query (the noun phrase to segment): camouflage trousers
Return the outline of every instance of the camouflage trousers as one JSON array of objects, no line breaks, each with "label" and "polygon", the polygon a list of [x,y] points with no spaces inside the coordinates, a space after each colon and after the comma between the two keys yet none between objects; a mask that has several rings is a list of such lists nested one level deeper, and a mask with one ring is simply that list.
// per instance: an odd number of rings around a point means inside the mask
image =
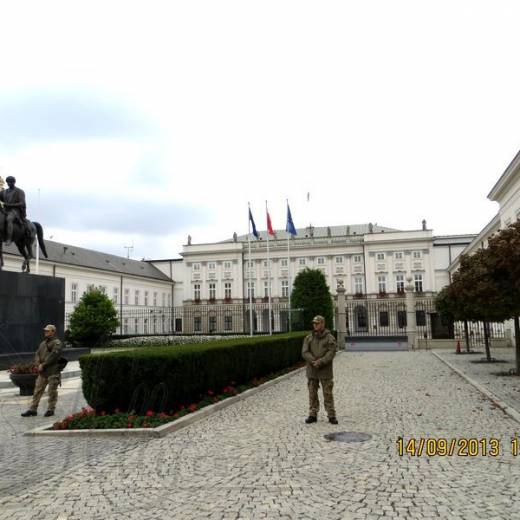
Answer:
[{"label": "camouflage trousers", "polygon": [[48,384],[48,410],[55,410],[58,397],[58,387],[60,383],[60,375],[45,377],[40,374],[36,380],[32,401],[29,409],[33,411],[37,411],[40,400]]},{"label": "camouflage trousers", "polygon": [[333,379],[324,379],[320,380],[316,379],[308,379],[309,403],[309,416],[317,416],[318,414],[320,404],[318,396],[318,389],[321,382],[325,409],[328,417],[336,417],[333,394]]}]

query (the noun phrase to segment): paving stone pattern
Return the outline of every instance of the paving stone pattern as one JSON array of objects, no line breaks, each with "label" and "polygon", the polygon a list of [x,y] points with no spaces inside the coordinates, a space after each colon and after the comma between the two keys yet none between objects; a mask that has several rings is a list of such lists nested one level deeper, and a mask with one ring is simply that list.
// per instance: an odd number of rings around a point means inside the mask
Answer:
[{"label": "paving stone pattern", "polygon": [[452,351],[437,351],[435,352],[452,365],[461,370],[470,378],[478,382],[503,401],[508,405],[520,412],[520,377],[514,376],[497,376],[496,374],[502,372],[507,372],[515,367],[515,351],[511,348],[495,348],[491,350],[491,357],[501,362],[499,363],[475,363],[485,358],[485,353],[483,350],[478,354],[456,354]]},{"label": "paving stone pattern", "polygon": [[[15,398],[1,398],[3,418],[1,438],[8,441],[1,460],[7,463],[1,479],[0,519],[141,519],[164,518],[187,519],[346,519],[423,518],[500,520],[520,519],[520,498],[516,489],[520,471],[520,457],[514,458],[509,449],[510,436],[519,435],[520,426],[429,352],[342,353],[335,361],[336,384],[335,393],[339,426],[329,425],[322,413],[317,424],[306,425],[303,421],[307,413],[307,388],[303,372],[180,431],[160,439],[132,441],[128,440],[74,438],[70,440],[41,438],[27,440],[19,435],[25,429],[17,415],[21,409]],[[397,436],[408,438],[498,437],[503,443],[503,453],[497,457],[400,457],[396,450]],[[326,441],[323,435],[336,431],[353,431],[371,434],[368,442],[353,444]],[[76,399],[72,388],[61,404],[69,408]]]}]

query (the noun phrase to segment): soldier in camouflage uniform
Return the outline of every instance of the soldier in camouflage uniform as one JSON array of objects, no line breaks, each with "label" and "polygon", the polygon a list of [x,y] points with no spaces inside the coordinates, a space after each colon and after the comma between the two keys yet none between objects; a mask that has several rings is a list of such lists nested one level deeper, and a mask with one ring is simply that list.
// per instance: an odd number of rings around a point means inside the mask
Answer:
[{"label": "soldier in camouflage uniform", "polygon": [[61,357],[63,347],[62,343],[56,336],[56,327],[53,325],[48,325],[43,329],[45,338],[39,346],[35,356],[35,362],[38,366],[39,374],[35,384],[32,402],[29,408],[26,412],[22,413],[22,417],[36,416],[39,402],[48,384],[48,408],[44,415],[46,417],[53,416],[58,398],[58,387],[61,382],[60,375],[60,369],[58,363]]},{"label": "soldier in camouflage uniform", "polygon": [[302,356],[307,363],[307,373],[309,396],[309,415],[305,421],[308,424],[317,422],[317,416],[319,409],[318,389],[321,382],[324,401],[324,405],[330,424],[338,424],[334,405],[333,390],[333,359],[336,353],[336,340],[329,330],[325,329],[325,320],[322,316],[318,315],[313,318],[313,332],[304,338],[302,350]]}]

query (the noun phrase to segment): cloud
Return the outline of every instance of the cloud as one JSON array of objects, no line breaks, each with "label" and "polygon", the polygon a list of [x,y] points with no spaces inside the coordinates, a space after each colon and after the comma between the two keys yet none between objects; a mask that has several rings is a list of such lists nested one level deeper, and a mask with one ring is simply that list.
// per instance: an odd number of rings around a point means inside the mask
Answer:
[{"label": "cloud", "polygon": [[158,127],[131,107],[127,106],[118,99],[91,91],[45,90],[36,92],[32,90],[14,94],[4,94],[0,96],[0,140],[15,144],[38,141],[74,140],[94,138],[144,138],[158,135]]},{"label": "cloud", "polygon": [[[210,223],[210,215],[197,208],[175,204],[169,201],[147,198],[133,198],[123,193],[115,193],[94,195],[90,194],[53,193],[52,196],[42,197],[38,214],[38,219],[44,227],[54,227],[68,230],[87,231],[102,231],[120,233],[133,233],[159,237],[174,233],[179,233],[198,225],[204,225]],[[28,213],[30,218],[31,209],[29,206]]]}]

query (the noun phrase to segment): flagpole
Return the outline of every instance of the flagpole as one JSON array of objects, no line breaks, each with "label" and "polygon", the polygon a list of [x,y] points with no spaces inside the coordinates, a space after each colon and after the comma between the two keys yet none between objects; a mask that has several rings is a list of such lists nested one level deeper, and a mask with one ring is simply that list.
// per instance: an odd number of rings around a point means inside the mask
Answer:
[{"label": "flagpole", "polygon": [[[249,256],[247,269],[248,273],[248,284],[247,288],[249,300],[249,316],[250,322],[249,320],[250,330],[250,336],[253,336],[253,320],[252,297],[251,274],[251,221],[248,217],[248,254]],[[250,205],[248,201],[249,215],[251,215]]]},{"label": "flagpole", "polygon": [[[271,312],[271,267],[270,263],[269,240],[269,228],[267,234],[267,256],[268,278],[268,325],[269,335],[272,335]],[[266,216],[268,216],[267,199],[266,201]]]},{"label": "flagpole", "polygon": [[[288,314],[289,314],[288,318],[289,332],[293,331],[292,330],[292,323],[291,300],[291,274],[290,251],[290,238],[291,234],[286,229],[287,237],[287,254],[288,262],[287,260],[288,266]],[[287,203],[287,208],[289,208],[288,199],[286,199]]]}]

